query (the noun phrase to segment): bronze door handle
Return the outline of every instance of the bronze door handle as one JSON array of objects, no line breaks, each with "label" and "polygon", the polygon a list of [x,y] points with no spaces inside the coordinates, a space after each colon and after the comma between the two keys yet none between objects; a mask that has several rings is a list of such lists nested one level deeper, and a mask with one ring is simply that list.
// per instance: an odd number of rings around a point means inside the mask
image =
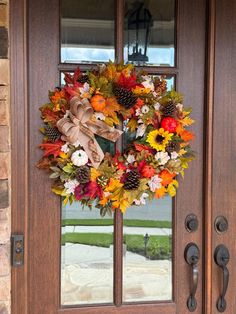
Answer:
[{"label": "bronze door handle", "polygon": [[195,296],[197,291],[198,283],[199,273],[197,265],[199,261],[200,255],[200,251],[198,247],[195,243],[190,243],[186,246],[185,251],[185,259],[187,263],[187,264],[191,266],[190,288],[190,294],[187,300],[187,306],[190,312],[192,312],[196,310],[197,306],[197,301]]},{"label": "bronze door handle", "polygon": [[215,263],[222,269],[223,275],[223,283],[222,290],[216,304],[217,310],[222,313],[223,312],[226,310],[227,304],[226,300],[225,298],[228,287],[229,281],[229,271],[227,267],[225,266],[228,264],[230,257],[230,255],[228,250],[224,245],[220,245],[216,247],[214,257]]}]

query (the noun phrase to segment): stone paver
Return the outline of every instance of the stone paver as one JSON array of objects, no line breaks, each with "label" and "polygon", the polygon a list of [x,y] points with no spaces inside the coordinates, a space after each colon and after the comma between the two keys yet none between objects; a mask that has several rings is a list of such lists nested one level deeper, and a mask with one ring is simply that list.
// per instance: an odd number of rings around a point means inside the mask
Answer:
[{"label": "stone paver", "polygon": [[[112,248],[102,248],[77,244],[68,244],[62,248],[62,288],[61,299],[63,305],[105,303],[103,302],[113,303],[113,252]],[[123,289],[124,293],[123,297],[125,301],[140,301],[163,300],[170,300],[172,295],[172,262],[167,260],[157,261],[151,261],[142,256],[130,252],[126,252],[124,260],[124,284]]]}]

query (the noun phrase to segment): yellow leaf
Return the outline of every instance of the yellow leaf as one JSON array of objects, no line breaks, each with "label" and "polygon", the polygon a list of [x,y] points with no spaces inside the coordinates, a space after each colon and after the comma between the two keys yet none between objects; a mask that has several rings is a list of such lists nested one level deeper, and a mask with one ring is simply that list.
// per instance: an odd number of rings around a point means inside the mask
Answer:
[{"label": "yellow leaf", "polygon": [[127,200],[123,198],[120,202],[118,201],[116,201],[112,203],[112,207],[116,209],[120,209],[122,213],[125,213],[126,209],[130,206],[130,204]]},{"label": "yellow leaf", "polygon": [[58,195],[63,195],[64,189],[59,188],[55,187],[52,187],[52,192]]},{"label": "yellow leaf", "polygon": [[136,129],[138,124],[136,119],[130,119],[127,125],[127,127],[131,130],[129,131],[134,132]]},{"label": "yellow leaf", "polygon": [[167,189],[167,191],[171,197],[174,197],[176,194],[176,190],[173,184],[170,184]]},{"label": "yellow leaf", "polygon": [[120,122],[119,120],[116,115],[116,118],[110,117],[106,117],[105,119],[105,123],[110,126],[112,127],[115,125],[113,124],[118,125],[120,124]]},{"label": "yellow leaf", "polygon": [[188,116],[185,117],[185,118],[179,121],[182,125],[187,126],[189,126],[195,122],[195,121]]},{"label": "yellow leaf", "polygon": [[91,181],[95,182],[97,178],[97,177],[101,175],[101,172],[100,172],[96,169],[95,168],[91,168],[90,175]]},{"label": "yellow leaf", "polygon": [[109,183],[110,184],[106,187],[105,191],[107,192],[111,192],[113,193],[117,190],[121,189],[123,185],[120,181],[120,180],[112,178],[110,178]]}]

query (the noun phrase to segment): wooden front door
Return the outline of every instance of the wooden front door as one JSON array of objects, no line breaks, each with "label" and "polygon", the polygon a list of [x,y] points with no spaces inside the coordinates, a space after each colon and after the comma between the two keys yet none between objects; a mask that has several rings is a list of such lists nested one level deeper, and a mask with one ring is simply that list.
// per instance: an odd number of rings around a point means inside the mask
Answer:
[{"label": "wooden front door", "polygon": [[[66,44],[70,43],[72,47],[81,46],[76,38],[70,38],[70,28],[76,27],[76,12],[81,15],[81,10],[70,9],[77,1],[39,0],[29,1],[21,0],[11,1],[12,91],[13,176],[12,225],[13,233],[24,234],[25,240],[25,255],[24,266],[12,269],[12,313],[17,314],[95,314],[130,313],[185,314],[193,310],[197,313],[217,313],[224,310],[225,298],[227,302],[225,313],[232,314],[236,311],[236,305],[233,297],[236,275],[233,265],[233,256],[236,252],[235,244],[233,240],[233,225],[236,218],[234,211],[235,199],[234,187],[236,180],[233,168],[235,164],[234,117],[235,89],[233,88],[236,74],[234,58],[235,52],[235,18],[236,6],[233,0],[226,3],[219,1],[157,1],[163,12],[156,9],[160,17],[173,2],[170,24],[162,20],[164,29],[170,38],[168,43],[162,42],[163,47],[172,47],[164,52],[163,62],[154,58],[152,64],[145,66],[146,71],[154,75],[166,75],[170,85],[174,86],[185,96],[185,105],[193,108],[193,116],[196,122],[193,128],[196,135],[193,148],[197,153],[197,157],[181,182],[177,196],[173,203],[168,202],[169,220],[161,223],[169,223],[167,230],[169,254],[162,263],[153,266],[167,274],[162,277],[158,272],[157,277],[163,287],[168,280],[166,295],[161,288],[150,295],[149,276],[139,285],[131,285],[143,270],[150,267],[144,258],[138,265],[139,271],[130,263],[128,269],[128,255],[124,257],[124,234],[127,220],[132,219],[116,211],[111,226],[114,235],[112,244],[109,248],[111,271],[107,279],[107,287],[111,283],[110,299],[102,293],[99,297],[102,302],[87,298],[91,293],[91,281],[76,300],[68,291],[79,288],[79,284],[84,280],[80,275],[89,276],[88,272],[78,272],[79,276],[76,283],[72,280],[65,288],[63,284],[65,275],[63,266],[64,250],[61,246],[62,222],[66,223],[60,199],[51,193],[48,175],[38,170],[35,166],[42,153],[36,147],[41,140],[39,106],[47,101],[47,91],[62,83],[62,72],[75,70],[77,60],[67,58],[60,46],[68,48]],[[91,19],[96,21],[96,11],[106,3],[113,4],[111,11],[114,16],[96,27],[108,27],[113,45],[113,58],[118,61],[123,60],[125,48],[124,25],[125,7],[130,1],[116,0],[118,1],[88,1],[87,5],[96,4],[97,8],[86,11],[88,15],[82,19],[84,31],[95,37],[91,24],[84,26]],[[187,246],[191,243],[199,248],[200,256],[195,271],[186,263],[184,255]],[[227,259],[224,248],[218,248],[220,266],[216,265],[214,258],[215,248],[221,244],[228,248],[231,256],[228,264],[223,262]],[[82,70],[90,69],[93,65],[89,48],[84,53],[86,62],[79,61]],[[196,216],[198,223],[196,230],[192,231],[187,228],[186,219],[189,215]],[[196,305],[186,302],[196,286]],[[229,286],[225,297],[223,287],[227,282],[229,269]],[[224,220],[214,220],[219,216],[225,216],[228,222],[228,227]],[[71,19],[63,15],[66,5]],[[143,293],[146,286],[149,290],[146,298]],[[150,277],[156,290],[156,280]],[[169,52],[168,64],[164,64]],[[132,277],[126,270],[136,274]],[[168,27],[174,31],[168,33]],[[84,269],[89,266],[85,262]],[[69,269],[75,265],[69,264]],[[126,281],[128,274],[130,281]],[[162,35],[159,29],[160,39]]]}]

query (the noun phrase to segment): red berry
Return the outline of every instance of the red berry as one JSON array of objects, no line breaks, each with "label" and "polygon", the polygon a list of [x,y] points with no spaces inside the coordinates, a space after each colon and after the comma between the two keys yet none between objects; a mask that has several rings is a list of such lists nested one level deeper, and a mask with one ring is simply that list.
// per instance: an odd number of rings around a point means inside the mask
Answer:
[{"label": "red berry", "polygon": [[174,133],[176,130],[177,125],[177,121],[174,118],[170,117],[164,117],[161,122],[161,127],[165,130],[171,133]]}]

